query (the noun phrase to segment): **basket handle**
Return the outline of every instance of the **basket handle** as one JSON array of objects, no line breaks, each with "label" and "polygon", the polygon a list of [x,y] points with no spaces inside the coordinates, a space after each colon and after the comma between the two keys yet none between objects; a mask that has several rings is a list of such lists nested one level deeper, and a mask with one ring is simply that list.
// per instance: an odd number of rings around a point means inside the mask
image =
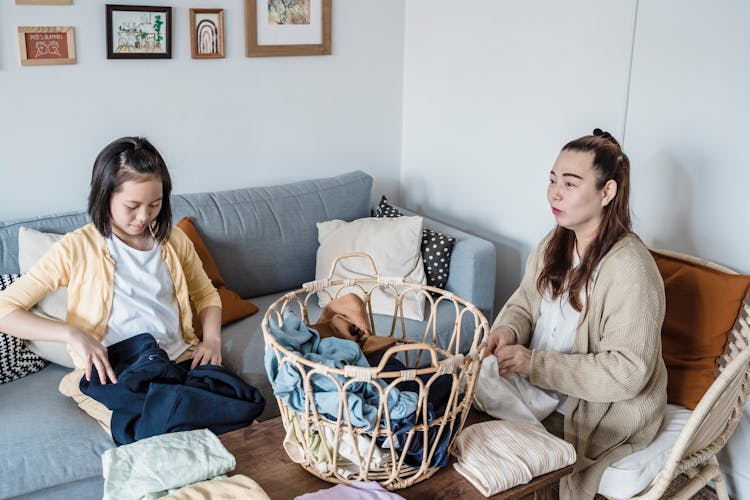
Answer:
[{"label": "basket handle", "polygon": [[359,257],[368,260],[371,266],[373,272],[373,276],[378,276],[378,272],[373,259],[369,254],[361,252],[353,252],[351,253],[341,254],[335,258],[332,264],[331,269],[326,279],[329,280],[333,279],[335,269],[339,261],[349,258]]},{"label": "basket handle", "polygon": [[377,367],[377,371],[382,371],[385,367],[387,360],[399,352],[403,351],[420,350],[426,350],[431,357],[432,367],[439,367],[440,363],[438,360],[436,350],[430,345],[421,343],[415,344],[408,343],[410,344],[395,345],[387,349],[383,355]]}]

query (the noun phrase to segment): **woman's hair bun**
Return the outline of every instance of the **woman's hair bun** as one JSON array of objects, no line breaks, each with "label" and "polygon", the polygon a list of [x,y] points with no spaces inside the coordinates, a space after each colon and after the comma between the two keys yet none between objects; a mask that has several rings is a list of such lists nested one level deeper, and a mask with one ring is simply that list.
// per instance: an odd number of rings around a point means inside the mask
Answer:
[{"label": "woman's hair bun", "polygon": [[595,128],[593,131],[593,135],[608,140],[619,147],[619,143],[617,141],[610,133],[599,128]]}]

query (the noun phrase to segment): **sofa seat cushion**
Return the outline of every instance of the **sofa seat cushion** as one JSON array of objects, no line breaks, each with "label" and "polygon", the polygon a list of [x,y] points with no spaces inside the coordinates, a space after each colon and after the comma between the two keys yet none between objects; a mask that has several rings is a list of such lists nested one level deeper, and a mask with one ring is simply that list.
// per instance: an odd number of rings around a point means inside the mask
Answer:
[{"label": "sofa seat cushion", "polygon": [[664,465],[672,448],[693,412],[684,407],[669,403],[666,408],[665,419],[659,432],[651,445],[630,455],[623,458],[606,469],[600,483],[599,494],[613,498],[629,498],[644,490],[656,477]]},{"label": "sofa seat cushion", "polygon": [[60,380],[69,370],[52,364],[39,372],[7,384],[0,385],[0,441],[2,448],[0,455],[0,498],[12,497],[48,488],[55,488],[67,483],[98,478],[102,476],[101,455],[104,450],[114,447],[114,443],[98,424],[79,409],[72,400],[60,394],[57,389]]}]

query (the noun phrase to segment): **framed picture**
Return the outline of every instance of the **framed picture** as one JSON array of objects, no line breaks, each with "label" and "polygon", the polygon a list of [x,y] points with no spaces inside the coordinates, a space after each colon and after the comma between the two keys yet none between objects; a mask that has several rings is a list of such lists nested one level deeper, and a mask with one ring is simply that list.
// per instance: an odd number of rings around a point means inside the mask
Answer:
[{"label": "framed picture", "polygon": [[246,53],[247,57],[276,56],[331,55],[332,0],[245,0],[246,30]]},{"label": "framed picture", "polygon": [[72,5],[72,0],[15,0],[15,5]]},{"label": "framed picture", "polygon": [[172,7],[121,5],[114,5],[106,4],[107,46],[107,59],[170,59],[172,52]]},{"label": "framed picture", "polygon": [[24,66],[68,64],[76,64],[74,36],[74,28],[69,26],[43,27],[19,26],[18,31],[20,63]]},{"label": "framed picture", "polygon": [[224,13],[223,9],[196,9],[190,8],[191,48],[192,58],[224,58],[224,28],[223,21]]}]

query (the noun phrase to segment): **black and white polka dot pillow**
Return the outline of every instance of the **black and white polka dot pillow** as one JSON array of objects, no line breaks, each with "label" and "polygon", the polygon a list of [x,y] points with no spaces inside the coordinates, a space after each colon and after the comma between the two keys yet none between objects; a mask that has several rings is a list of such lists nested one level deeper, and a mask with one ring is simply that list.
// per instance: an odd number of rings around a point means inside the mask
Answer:
[{"label": "black and white polka dot pillow", "polygon": [[[422,235],[421,251],[424,264],[427,285],[443,288],[448,280],[450,265],[450,257],[456,241],[455,239],[428,228],[423,228]],[[376,217],[396,218],[403,215],[397,208],[389,204],[385,195],[383,195],[375,212]]]},{"label": "black and white polka dot pillow", "polygon": [[[47,366],[48,362],[35,354],[29,350],[22,339],[0,332],[0,384],[9,382],[36,372]],[[12,283],[20,276],[16,274],[0,274],[0,294]]]}]

